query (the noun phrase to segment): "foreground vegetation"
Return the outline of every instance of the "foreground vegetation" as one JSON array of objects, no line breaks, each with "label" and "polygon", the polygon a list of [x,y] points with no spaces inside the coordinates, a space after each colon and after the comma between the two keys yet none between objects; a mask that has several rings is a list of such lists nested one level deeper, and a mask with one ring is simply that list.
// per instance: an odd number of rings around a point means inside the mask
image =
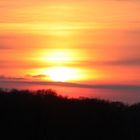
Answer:
[{"label": "foreground vegetation", "polygon": [[79,99],[68,99],[65,97],[58,96],[54,91],[50,90],[39,90],[35,92],[30,91],[26,90],[2,90],[1,88],[0,93],[0,139],[3,140],[17,139],[20,140],[76,140],[80,139],[89,140],[91,139],[96,140],[104,140],[108,139],[115,140],[122,140],[126,139],[129,140],[133,140],[140,139],[140,104],[137,104],[129,106],[122,103],[116,102],[110,102],[102,100],[92,99],[85,99],[87,98]]}]

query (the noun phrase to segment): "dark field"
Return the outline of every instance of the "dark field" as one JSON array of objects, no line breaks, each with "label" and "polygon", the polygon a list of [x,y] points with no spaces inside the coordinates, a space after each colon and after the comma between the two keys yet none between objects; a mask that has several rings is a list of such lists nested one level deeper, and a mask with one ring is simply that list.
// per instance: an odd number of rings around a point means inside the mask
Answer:
[{"label": "dark field", "polygon": [[30,91],[26,90],[9,90],[11,91],[1,89],[0,92],[0,140],[55,140],[76,140],[80,139],[89,140],[109,140],[107,139],[116,140],[140,140],[140,104],[136,104],[129,106],[119,102],[111,102],[102,100],[94,99],[80,98],[82,99],[69,99],[65,97],[59,96],[51,90],[39,90],[35,92]]}]

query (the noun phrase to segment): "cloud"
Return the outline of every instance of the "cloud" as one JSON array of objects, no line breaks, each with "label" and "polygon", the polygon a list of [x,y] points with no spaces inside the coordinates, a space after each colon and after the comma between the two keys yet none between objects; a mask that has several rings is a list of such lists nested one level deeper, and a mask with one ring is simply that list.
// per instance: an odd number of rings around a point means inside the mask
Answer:
[{"label": "cloud", "polygon": [[22,77],[13,77],[2,75],[0,75],[0,81],[18,81],[16,82],[20,81],[23,82],[37,79],[39,80],[40,79],[49,77],[46,75],[40,74],[38,75],[26,75]]},{"label": "cloud", "polygon": [[72,67],[91,67],[106,66],[126,66],[131,67],[138,66],[139,68],[140,64],[140,58],[133,59],[133,58],[131,59],[124,59],[120,60],[122,59],[117,60],[113,60],[103,61],[105,60],[101,61],[77,61],[73,63],[67,64],[67,66]]},{"label": "cloud", "polygon": [[140,85],[94,85],[80,84],[74,83],[58,82],[45,82],[41,81],[43,82],[37,81],[29,81],[19,80],[15,81],[17,80],[11,81],[12,80],[2,81],[0,79],[0,83],[4,85],[11,85],[11,84],[15,86],[16,87],[18,87],[18,85],[22,85],[24,88],[24,85],[41,85],[46,86],[50,85],[54,86],[67,87],[74,87],[81,88],[96,89],[104,89],[119,90],[135,90],[140,91]]},{"label": "cloud", "polygon": [[2,60],[0,60],[0,68],[3,69],[10,69],[8,68],[13,69],[19,69],[17,68],[26,69],[31,69],[42,68],[46,69],[44,68],[52,66],[51,64],[41,63],[38,64],[38,62],[26,61],[28,60],[24,61],[26,60],[18,60],[20,59],[16,60],[11,60],[13,59],[9,60],[3,60],[6,59],[5,56],[4,58],[0,58],[0,59],[4,59]]},{"label": "cloud", "polygon": [[[124,31],[127,33],[136,35],[134,34],[139,35],[140,35],[140,29],[135,30],[137,29],[133,30]],[[140,23],[140,20],[138,20],[136,21],[133,22]],[[131,20],[131,22],[132,22],[132,21]]]},{"label": "cloud", "polygon": [[49,76],[42,74],[38,74],[40,75],[26,75],[26,77],[31,78],[40,79],[48,77]]},{"label": "cloud", "polygon": [[10,47],[0,44],[0,50],[10,49]]},{"label": "cloud", "polygon": [[41,75],[37,75],[31,76],[34,78],[43,78],[47,76],[45,75],[39,74]]},{"label": "cloud", "polygon": [[0,80],[4,81],[2,80],[6,81],[10,81],[9,80],[11,81],[16,80],[26,80],[22,77],[9,77],[2,75],[0,75]]},{"label": "cloud", "polygon": [[140,58],[136,58],[138,59],[127,59],[121,60],[111,61],[103,62],[103,64],[112,65],[119,65],[130,66],[134,66],[139,65],[140,67]]}]

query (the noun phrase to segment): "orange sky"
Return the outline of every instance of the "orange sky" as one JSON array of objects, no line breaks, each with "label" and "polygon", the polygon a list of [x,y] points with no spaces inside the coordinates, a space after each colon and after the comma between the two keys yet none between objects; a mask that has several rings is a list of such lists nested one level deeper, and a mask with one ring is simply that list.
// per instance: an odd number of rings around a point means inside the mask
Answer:
[{"label": "orange sky", "polygon": [[140,40],[140,1],[136,0],[117,1],[115,0],[85,0],[77,0],[73,1],[67,0],[52,0],[48,1],[42,0],[8,0],[4,1],[0,1],[0,25],[0,75],[7,77],[22,77],[40,80],[65,81],[68,82],[94,83],[105,84],[111,83],[124,84],[140,84]]}]

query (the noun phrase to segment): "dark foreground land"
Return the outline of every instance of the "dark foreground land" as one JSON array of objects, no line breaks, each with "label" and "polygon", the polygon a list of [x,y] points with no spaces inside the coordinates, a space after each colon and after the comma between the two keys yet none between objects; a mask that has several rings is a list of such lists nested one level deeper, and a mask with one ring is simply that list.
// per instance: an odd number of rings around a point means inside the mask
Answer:
[{"label": "dark foreground land", "polygon": [[0,140],[62,140],[78,140],[82,139],[87,140],[110,140],[140,140],[140,104],[136,104],[131,106],[128,106],[118,102],[110,102],[101,100],[93,99],[68,99],[64,97],[58,96],[57,97],[56,93],[50,90],[41,90],[34,93],[30,91],[21,91],[15,90],[7,91],[1,89],[0,92]]}]

